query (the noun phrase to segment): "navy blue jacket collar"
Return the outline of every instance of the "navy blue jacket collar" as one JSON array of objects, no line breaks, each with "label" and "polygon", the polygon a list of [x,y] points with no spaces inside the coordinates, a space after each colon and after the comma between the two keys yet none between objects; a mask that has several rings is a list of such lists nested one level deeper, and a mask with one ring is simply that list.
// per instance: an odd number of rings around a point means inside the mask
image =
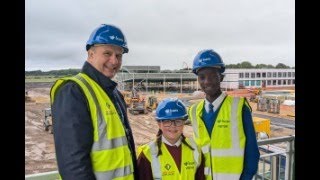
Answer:
[{"label": "navy blue jacket collar", "polygon": [[103,89],[109,89],[113,91],[116,88],[117,84],[117,83],[112,80],[108,77],[107,77],[103,74],[100,72],[89,63],[86,60],[82,68],[81,72],[86,74],[87,75],[100,85]]}]

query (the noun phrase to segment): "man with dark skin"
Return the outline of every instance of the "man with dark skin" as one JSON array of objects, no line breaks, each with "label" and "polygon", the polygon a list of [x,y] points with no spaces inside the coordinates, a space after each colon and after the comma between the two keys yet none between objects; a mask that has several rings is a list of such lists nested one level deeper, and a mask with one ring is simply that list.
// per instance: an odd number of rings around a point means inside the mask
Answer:
[{"label": "man with dark skin", "polygon": [[251,108],[245,98],[241,97],[232,97],[221,91],[221,83],[224,77],[225,66],[220,56],[212,50],[201,50],[194,59],[193,66],[193,71],[198,77],[198,81],[202,90],[206,94],[205,99],[191,106],[188,112],[193,129],[196,143],[200,146],[205,157],[205,175],[207,180],[239,180],[251,180],[257,171],[260,154],[257,143],[251,112]]}]

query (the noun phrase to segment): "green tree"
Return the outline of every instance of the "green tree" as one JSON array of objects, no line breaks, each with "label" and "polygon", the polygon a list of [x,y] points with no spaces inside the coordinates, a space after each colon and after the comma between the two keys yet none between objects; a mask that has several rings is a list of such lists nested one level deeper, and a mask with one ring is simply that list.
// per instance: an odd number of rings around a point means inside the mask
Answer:
[{"label": "green tree", "polygon": [[240,65],[241,68],[250,69],[250,68],[254,68],[254,66],[252,66],[252,64],[248,61],[243,61]]},{"label": "green tree", "polygon": [[291,67],[284,65],[286,64],[280,63],[278,63],[275,68],[280,69],[288,69]]},{"label": "green tree", "polygon": [[258,64],[254,67],[258,69],[268,68],[269,67],[265,64]]}]

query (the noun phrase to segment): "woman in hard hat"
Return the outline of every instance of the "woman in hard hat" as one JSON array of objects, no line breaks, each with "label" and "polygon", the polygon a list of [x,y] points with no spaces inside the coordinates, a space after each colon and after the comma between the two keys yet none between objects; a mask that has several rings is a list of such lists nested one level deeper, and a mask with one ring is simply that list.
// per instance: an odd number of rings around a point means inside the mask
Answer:
[{"label": "woman in hard hat", "polygon": [[199,180],[204,179],[204,161],[202,161],[203,156],[200,149],[197,147],[195,142],[190,138],[186,138],[183,134],[183,130],[184,124],[188,117],[185,106],[183,104],[178,98],[168,98],[160,102],[156,110],[156,119],[158,123],[159,129],[155,140],[138,148],[138,160],[139,178],[142,180],[165,179],[173,180],[177,179],[184,180],[191,180],[195,179]]}]

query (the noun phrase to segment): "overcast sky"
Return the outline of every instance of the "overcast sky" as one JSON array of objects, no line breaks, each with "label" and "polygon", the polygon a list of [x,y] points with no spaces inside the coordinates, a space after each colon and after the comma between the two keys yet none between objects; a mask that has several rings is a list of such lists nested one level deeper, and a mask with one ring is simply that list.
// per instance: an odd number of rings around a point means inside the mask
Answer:
[{"label": "overcast sky", "polygon": [[249,61],[254,65],[263,63],[275,65],[283,63],[291,67],[295,66],[295,0],[289,0],[26,0],[25,5],[25,18],[26,22],[25,33],[26,40],[25,61],[25,71],[40,70],[44,71],[74,68],[81,68],[87,57],[85,48],[86,42],[94,28],[104,23],[118,26],[124,33],[128,42],[129,52],[123,56],[123,65],[142,65],[161,66],[161,70],[168,69],[173,70],[192,66],[194,56],[202,49],[212,49],[219,53],[226,64],[234,64]]}]

